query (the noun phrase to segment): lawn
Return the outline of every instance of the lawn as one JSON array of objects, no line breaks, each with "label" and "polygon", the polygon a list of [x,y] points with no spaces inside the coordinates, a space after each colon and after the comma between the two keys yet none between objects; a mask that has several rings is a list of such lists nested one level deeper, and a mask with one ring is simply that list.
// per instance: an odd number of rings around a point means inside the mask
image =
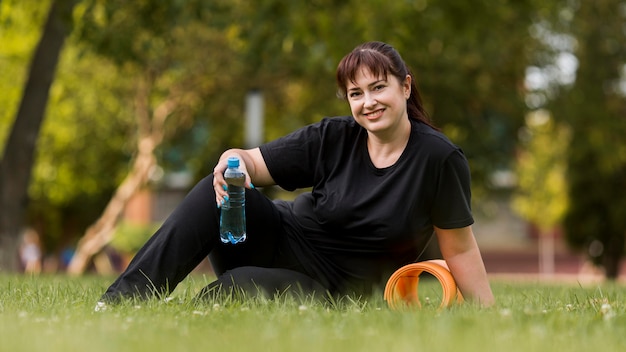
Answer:
[{"label": "lawn", "polygon": [[[615,284],[585,286],[577,284],[514,283],[499,279],[491,282],[498,302],[494,308],[482,309],[466,304],[441,310],[434,304],[425,304],[422,309],[390,310],[380,295],[369,299],[346,299],[331,305],[282,297],[271,300],[255,299],[201,303],[194,302],[191,297],[209,280],[201,276],[192,276],[183,282],[168,301],[129,302],[98,312],[94,311],[95,302],[112,279],[100,277],[41,276],[37,277],[0,275],[0,351],[430,351],[623,351],[626,344],[626,287]],[[435,303],[439,294],[436,283],[425,281],[419,288]]]}]

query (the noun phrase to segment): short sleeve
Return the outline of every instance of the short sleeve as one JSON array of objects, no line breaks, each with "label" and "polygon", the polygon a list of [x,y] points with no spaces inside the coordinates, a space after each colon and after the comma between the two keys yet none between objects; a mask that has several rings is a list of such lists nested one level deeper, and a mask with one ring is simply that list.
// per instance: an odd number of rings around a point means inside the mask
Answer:
[{"label": "short sleeve", "polygon": [[276,184],[287,190],[291,191],[300,188],[304,188],[312,186],[316,167],[318,161],[322,138],[320,123],[304,127],[294,132],[260,146],[260,150],[269,171]]},{"label": "short sleeve", "polygon": [[471,210],[471,177],[468,163],[464,155],[460,149],[457,149],[448,156],[444,161],[440,170],[434,202],[431,215],[433,225],[445,229],[459,228],[471,225],[474,221]]}]

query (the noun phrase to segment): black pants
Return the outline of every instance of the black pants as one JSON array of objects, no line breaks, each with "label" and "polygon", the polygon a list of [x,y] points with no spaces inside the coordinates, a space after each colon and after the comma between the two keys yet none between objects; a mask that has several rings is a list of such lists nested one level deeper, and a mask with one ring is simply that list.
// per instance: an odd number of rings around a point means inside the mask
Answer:
[{"label": "black pants", "polygon": [[246,208],[247,238],[245,242],[234,245],[222,243],[219,239],[219,216],[220,212],[215,203],[215,195],[212,182],[214,176],[210,175],[199,182],[166,220],[160,228],[138,252],[130,263],[128,267],[108,289],[102,297],[103,301],[113,301],[123,297],[134,297],[146,298],[167,295],[203,260],[208,256],[218,280],[201,291],[202,296],[221,288],[220,292],[230,292],[232,287],[242,288],[246,291],[262,291],[270,295],[276,291],[282,292],[291,287],[305,293],[315,292],[323,295],[325,290],[321,284],[304,274],[297,259],[290,254],[282,227],[280,214],[273,202],[257,190],[246,190]]}]

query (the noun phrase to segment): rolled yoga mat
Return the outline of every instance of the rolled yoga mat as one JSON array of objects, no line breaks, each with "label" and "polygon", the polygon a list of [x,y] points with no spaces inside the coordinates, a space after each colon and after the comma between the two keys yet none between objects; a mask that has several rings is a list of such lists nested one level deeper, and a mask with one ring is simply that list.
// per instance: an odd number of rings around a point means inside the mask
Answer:
[{"label": "rolled yoga mat", "polygon": [[395,309],[408,306],[415,306],[422,307],[418,294],[419,276],[424,272],[431,274],[438,280],[442,288],[443,292],[440,308],[447,307],[456,302],[462,302],[463,298],[447,265],[444,260],[430,260],[426,261],[409,264],[402,267],[393,273],[387,282],[384,293],[384,298],[390,308]]}]

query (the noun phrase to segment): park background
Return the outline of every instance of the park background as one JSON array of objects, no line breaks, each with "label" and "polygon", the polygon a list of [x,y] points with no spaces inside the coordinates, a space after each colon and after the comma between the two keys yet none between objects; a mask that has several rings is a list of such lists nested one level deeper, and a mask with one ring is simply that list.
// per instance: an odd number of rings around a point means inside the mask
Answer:
[{"label": "park background", "polygon": [[[0,271],[63,272],[109,274],[119,270],[197,180],[210,173],[221,152],[228,147],[252,147],[329,116],[350,114],[346,103],[335,96],[334,70],[341,57],[363,41],[380,40],[394,45],[414,72],[427,109],[437,126],[464,150],[472,168],[475,232],[490,275],[513,274],[524,277],[592,279],[619,279],[626,231],[626,3],[617,0],[577,1],[502,0],[454,2],[447,1],[317,0],[306,1],[176,0],[48,0],[36,1],[0,0]],[[19,261],[29,238],[43,251],[33,267]],[[272,196],[293,197],[277,188],[262,190]],[[264,122],[251,129],[250,115],[262,116]]]}]

